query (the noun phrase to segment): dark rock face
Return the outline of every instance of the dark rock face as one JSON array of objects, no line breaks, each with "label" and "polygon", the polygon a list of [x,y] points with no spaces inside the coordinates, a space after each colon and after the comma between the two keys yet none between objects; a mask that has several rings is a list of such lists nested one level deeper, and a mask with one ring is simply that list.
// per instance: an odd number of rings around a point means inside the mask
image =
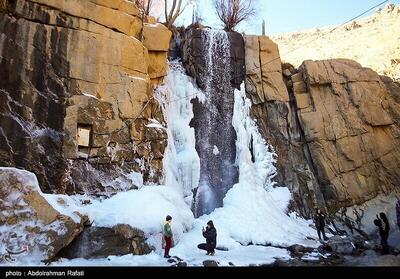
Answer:
[{"label": "dark rock face", "polygon": [[243,38],[238,33],[226,33],[222,31],[199,29],[191,29],[186,32],[183,47],[183,58],[184,64],[189,74],[195,78],[199,86],[205,94],[204,100],[193,100],[194,117],[190,125],[195,128],[196,144],[196,149],[199,155],[201,168],[200,173],[200,183],[195,198],[195,212],[197,216],[211,212],[216,208],[222,206],[222,201],[226,193],[238,180],[238,171],[235,165],[236,153],[236,134],[232,124],[234,101],[234,89],[239,88],[244,74],[244,45]]},{"label": "dark rock face", "polygon": [[[64,55],[67,47],[67,43],[65,30],[54,29],[50,32],[40,24],[28,24],[27,20],[13,18],[0,12],[0,32],[3,38],[0,66],[0,166],[14,166],[24,168],[35,173],[44,191],[59,191],[58,186],[66,167],[62,150],[63,127],[65,112],[65,104],[69,89],[65,74],[69,68],[69,64]],[[32,53],[27,53],[29,48]]]},{"label": "dark rock face", "polygon": [[[207,64],[207,60],[209,57],[204,56],[208,54],[208,50],[204,48],[209,44],[207,37],[209,35],[213,35],[220,38],[215,38],[216,48],[212,58],[217,61],[218,56],[221,60],[228,55],[226,53],[222,53],[223,47],[226,51],[228,47],[224,48],[222,39],[227,39],[229,42],[229,64],[221,65],[215,64],[215,71],[222,70],[225,72],[215,73],[214,78],[218,79],[222,75],[229,77],[231,84],[234,88],[240,89],[240,86],[244,79],[245,75],[245,51],[243,38],[239,33],[233,32],[226,33],[222,31],[203,29],[189,29],[179,36],[183,37],[180,41],[180,47],[183,48],[182,55],[183,62],[186,69],[189,74],[196,79],[196,81],[202,89],[206,89],[206,78],[209,74]],[[223,86],[215,81],[216,85]]]},{"label": "dark rock face", "polygon": [[[278,135],[283,133],[276,133],[271,137],[276,139],[277,145],[280,153],[287,154],[286,158],[290,158],[291,162],[290,164],[285,163],[283,158],[278,160],[278,165],[281,171],[277,176],[277,180],[280,185],[290,185],[294,197],[293,202],[296,209],[305,216],[312,216],[314,213],[314,207],[326,208],[325,198],[315,175],[316,172],[313,159],[309,147],[306,143],[304,132],[297,114],[292,112],[297,111],[297,106],[293,90],[293,84],[288,74],[288,70],[293,75],[298,72],[289,64],[282,64],[282,70],[287,75],[283,74],[283,79],[287,88],[289,97],[289,101],[286,105],[289,109],[283,113],[287,126],[287,136],[284,140],[280,139]],[[277,111],[276,107],[281,105],[279,102],[274,105],[271,104],[274,108],[267,109],[267,111]],[[269,124],[273,127],[272,123]],[[278,109],[278,111],[283,111]]]},{"label": "dark rock face", "polygon": [[[124,176],[134,171],[143,173],[145,182],[159,183],[163,176],[162,161],[167,140],[166,133],[146,126],[152,118],[164,124],[161,108],[152,97],[154,86],[160,83],[166,74],[166,52],[158,44],[168,45],[169,32],[165,27],[147,26],[146,30],[157,33],[163,40],[152,42],[146,39],[142,42],[137,39],[142,27],[135,4],[127,1],[123,6],[116,8],[115,3],[100,1],[75,1],[70,5],[64,5],[64,1],[40,1],[20,0],[6,1],[2,0],[0,7],[0,165],[23,168],[36,174],[43,192],[99,194],[115,180],[124,180]],[[82,144],[80,130],[83,126],[90,131]],[[136,187],[131,182],[128,187],[111,190],[125,190]],[[84,13],[88,8],[93,9],[93,14]],[[107,19],[116,16],[112,23]],[[161,58],[154,54],[154,48]]]},{"label": "dark rock face", "polygon": [[141,255],[147,254],[151,252],[151,250],[145,241],[144,233],[142,231],[133,228],[128,225],[117,225],[112,228],[98,227],[86,227],[83,231],[72,243],[61,251],[58,256],[70,259],[75,258],[104,258],[111,255],[124,255],[128,254]]},{"label": "dark rock face", "polygon": [[141,171],[133,163],[125,163],[122,167],[116,164],[112,164],[107,161],[103,162],[98,159],[93,159],[89,161],[83,160],[75,160],[72,164],[68,164],[67,172],[70,178],[66,189],[67,193],[74,193],[83,194],[85,193],[91,195],[109,197],[117,193],[122,190],[128,191],[127,190],[137,189],[142,186],[128,177],[129,173],[133,170]]}]

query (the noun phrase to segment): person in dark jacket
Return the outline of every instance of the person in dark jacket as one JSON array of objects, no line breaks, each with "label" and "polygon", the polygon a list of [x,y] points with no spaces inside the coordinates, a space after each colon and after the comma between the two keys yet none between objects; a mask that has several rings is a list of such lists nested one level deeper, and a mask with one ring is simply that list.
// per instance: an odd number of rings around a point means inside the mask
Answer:
[{"label": "person in dark jacket", "polygon": [[390,249],[388,244],[388,240],[390,228],[389,222],[385,213],[380,213],[379,217],[377,214],[377,219],[374,220],[374,224],[379,228],[379,233],[381,240],[382,250],[383,254],[388,254]]},{"label": "person in dark jacket", "polygon": [[399,197],[396,205],[397,224],[399,227],[399,231],[400,229],[400,199]]},{"label": "person in dark jacket", "polygon": [[213,221],[210,220],[207,224],[207,226],[205,230],[204,227],[202,233],[204,238],[206,238],[206,243],[199,244],[198,247],[199,249],[207,251],[207,255],[215,256],[216,240],[217,236],[217,232],[214,226]]},{"label": "person in dark jacket", "polygon": [[163,229],[163,234],[165,242],[165,245],[164,258],[170,258],[169,252],[172,246],[172,238],[173,236],[171,226],[172,217],[168,215],[166,218],[166,220]]},{"label": "person in dark jacket", "polygon": [[325,216],[322,212],[321,209],[317,209],[317,210],[316,214],[314,218],[315,224],[317,231],[319,239],[320,241],[321,239],[321,232],[323,237],[323,238],[325,241],[329,239],[326,237],[324,227],[325,229]]},{"label": "person in dark jacket", "polygon": [[383,223],[381,224],[383,224],[383,228],[385,232],[385,233],[389,235],[390,229],[390,225],[387,217],[385,213],[381,212],[379,216]]}]

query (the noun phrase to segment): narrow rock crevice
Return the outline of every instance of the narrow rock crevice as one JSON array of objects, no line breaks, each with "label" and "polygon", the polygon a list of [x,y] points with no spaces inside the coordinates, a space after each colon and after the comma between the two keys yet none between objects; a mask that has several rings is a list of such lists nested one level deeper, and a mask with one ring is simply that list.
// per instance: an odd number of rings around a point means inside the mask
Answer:
[{"label": "narrow rock crevice", "polygon": [[[299,137],[298,141],[302,146],[301,150],[306,161],[306,165],[308,165],[311,172],[316,181],[311,182],[314,186],[314,194],[312,200],[313,205],[312,209],[310,205],[304,205],[307,209],[307,217],[311,217],[313,215],[313,206],[318,206],[326,211],[327,211],[324,194],[318,186],[322,184],[318,179],[319,175],[315,166],[315,163],[311,154],[310,148],[307,142],[303,127],[299,118],[298,111],[299,111],[293,89],[293,83],[286,82],[287,89],[289,96],[289,103],[291,111],[295,121],[292,125],[299,131]],[[292,133],[288,128],[288,134],[291,135]],[[290,147],[292,147],[292,142],[290,139]]]}]

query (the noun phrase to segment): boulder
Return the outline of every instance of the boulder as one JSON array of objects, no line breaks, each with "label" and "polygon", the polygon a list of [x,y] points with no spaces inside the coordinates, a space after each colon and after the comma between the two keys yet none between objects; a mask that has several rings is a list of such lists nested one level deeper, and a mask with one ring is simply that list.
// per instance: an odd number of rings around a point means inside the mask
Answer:
[{"label": "boulder", "polygon": [[80,235],[67,247],[62,250],[57,256],[70,259],[77,258],[105,258],[112,255],[120,256],[128,254],[139,255],[149,254],[151,250],[145,241],[145,237],[143,231],[131,227],[131,226],[124,224],[120,224],[111,228],[103,227],[86,227]]},{"label": "boulder", "polygon": [[60,209],[68,207],[64,199],[58,198],[55,204],[49,203],[48,197],[43,194],[40,189],[35,174],[26,171],[12,168],[0,168],[0,210],[2,213],[0,217],[0,225],[2,229],[1,246],[0,254],[4,254],[4,248],[13,251],[18,251],[25,246],[28,248],[28,252],[24,256],[28,258],[35,257],[38,261],[51,259],[63,248],[67,246],[80,234],[89,219],[78,212],[65,215]]},{"label": "boulder", "polygon": [[293,245],[287,248],[293,255],[297,256],[301,255],[305,253],[312,252],[314,250],[313,248],[305,247],[301,245],[299,245],[295,244],[297,245]]},{"label": "boulder", "polygon": [[159,23],[154,24],[150,23],[145,23],[143,27],[143,43],[146,48],[150,51],[167,52],[169,48],[170,42],[172,36],[172,32],[164,25]]},{"label": "boulder", "polygon": [[218,262],[217,262],[213,260],[207,260],[203,261],[203,266],[206,267],[218,267]]},{"label": "boulder", "polygon": [[355,253],[356,249],[356,245],[355,244],[350,238],[338,236],[333,236],[335,237],[330,238],[325,246],[329,246],[329,248],[325,248],[325,250],[328,250],[334,252],[338,254],[350,255]]}]

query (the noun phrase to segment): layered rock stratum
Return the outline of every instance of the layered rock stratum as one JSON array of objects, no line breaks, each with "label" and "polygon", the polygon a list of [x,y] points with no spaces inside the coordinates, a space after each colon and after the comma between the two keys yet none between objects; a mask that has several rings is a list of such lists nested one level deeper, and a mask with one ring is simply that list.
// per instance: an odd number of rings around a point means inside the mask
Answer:
[{"label": "layered rock stratum", "polygon": [[246,52],[246,90],[253,103],[252,112],[265,138],[276,149],[278,172],[277,181],[281,184],[291,187],[299,209],[305,214],[315,206],[322,206],[334,211],[340,208],[362,203],[373,198],[380,193],[387,193],[397,189],[400,182],[400,174],[398,166],[400,162],[399,135],[400,127],[399,123],[400,107],[399,99],[400,85],[387,76],[379,76],[375,71],[349,59],[335,59],[314,61],[305,60],[298,69],[288,64],[282,64],[277,44],[267,37],[245,36]]},{"label": "layered rock stratum", "polygon": [[158,182],[162,177],[162,160],[166,142],[166,134],[162,130],[146,127],[150,123],[164,121],[161,110],[153,97],[154,86],[161,83],[167,72],[167,53],[171,32],[161,24],[142,23],[137,7],[130,1],[121,0],[113,1],[98,0],[84,1],[7,0],[2,2],[0,17],[0,115],[0,165],[21,167],[36,173],[43,191],[62,193],[111,193],[121,190],[122,181],[131,188],[138,187],[124,175],[133,171],[142,171],[147,182]]}]

